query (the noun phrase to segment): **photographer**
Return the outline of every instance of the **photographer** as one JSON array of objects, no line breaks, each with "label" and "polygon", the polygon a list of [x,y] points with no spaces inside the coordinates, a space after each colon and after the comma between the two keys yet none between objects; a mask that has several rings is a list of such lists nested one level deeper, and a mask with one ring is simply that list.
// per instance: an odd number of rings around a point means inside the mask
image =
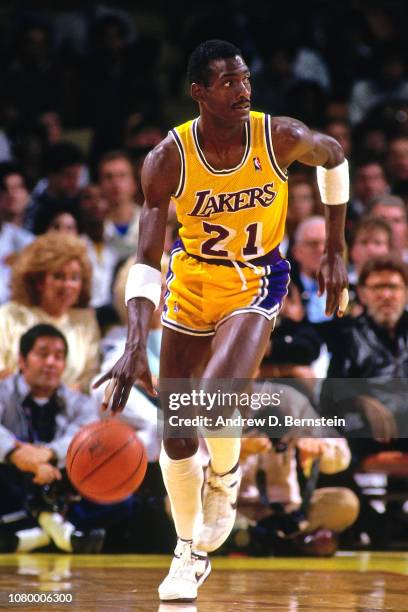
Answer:
[{"label": "photographer", "polygon": [[[81,426],[97,418],[97,412],[93,399],[72,391],[60,383],[65,367],[68,348],[64,335],[50,324],[39,324],[28,330],[20,339],[19,360],[19,373],[0,381],[0,485],[3,493],[0,503],[0,552],[28,551],[54,543],[58,549],[68,552],[99,552],[104,542],[104,529],[92,529],[87,533],[77,531],[74,525],[63,517],[59,507],[60,500],[65,499],[70,489],[63,470],[67,450],[72,438]],[[57,490],[61,491],[59,497],[52,492]]]}]

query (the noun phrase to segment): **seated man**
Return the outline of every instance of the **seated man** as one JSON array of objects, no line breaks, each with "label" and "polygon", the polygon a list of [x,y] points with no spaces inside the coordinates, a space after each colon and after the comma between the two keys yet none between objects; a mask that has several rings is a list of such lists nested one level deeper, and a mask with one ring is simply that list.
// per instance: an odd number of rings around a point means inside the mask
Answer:
[{"label": "seated man", "polygon": [[[2,491],[0,506],[0,548],[1,552],[29,551],[53,542],[58,548],[67,552],[100,552],[104,538],[104,530],[93,529],[86,534],[76,531],[74,525],[64,519],[61,513],[57,511],[56,499],[50,502],[52,490],[64,477],[63,469],[67,450],[72,438],[83,425],[98,418],[93,399],[70,390],[61,383],[67,357],[67,343],[63,334],[51,325],[41,323],[31,328],[21,337],[19,355],[19,373],[0,381],[0,484]],[[19,523],[11,519],[21,517],[23,529],[16,529]]]},{"label": "seated man", "polygon": [[405,450],[407,441],[403,439],[407,434],[406,380],[408,373],[408,314],[406,310],[408,289],[408,273],[404,263],[391,255],[366,261],[359,276],[357,291],[365,312],[355,319],[344,319],[341,325],[337,324],[337,341],[332,346],[332,357],[329,369],[329,378],[323,383],[321,405],[323,413],[327,411],[345,418],[346,424],[344,429],[358,458],[363,458],[367,452],[375,452],[381,450]]},{"label": "seated man", "polygon": [[99,181],[103,196],[108,202],[109,215],[104,224],[104,240],[119,253],[121,258],[127,258],[133,254],[138,241],[139,223],[141,208],[136,200],[137,192],[137,185],[131,160],[125,151],[110,151],[103,155],[99,163]]},{"label": "seated man", "polygon": [[326,235],[325,220],[323,216],[316,215],[303,220],[297,227],[294,237],[294,243],[292,249],[294,261],[294,269],[292,275],[292,281],[299,289],[303,303],[305,307],[307,320],[313,323],[318,323],[329,320],[325,314],[325,297],[319,294],[318,280],[319,264],[320,258],[324,252],[325,247]]}]

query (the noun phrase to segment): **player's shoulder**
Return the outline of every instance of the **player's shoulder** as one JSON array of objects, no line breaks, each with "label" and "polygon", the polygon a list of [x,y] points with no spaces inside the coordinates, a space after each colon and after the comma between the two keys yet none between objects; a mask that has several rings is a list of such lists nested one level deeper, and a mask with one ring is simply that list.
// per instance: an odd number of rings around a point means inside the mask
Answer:
[{"label": "player's shoulder", "polygon": [[142,172],[142,186],[146,197],[148,196],[155,198],[167,196],[175,192],[180,179],[181,166],[180,155],[177,145],[170,133],[148,153],[144,162]]},{"label": "player's shoulder", "polygon": [[166,164],[177,152],[177,147],[173,136],[169,132],[166,137],[155,146],[147,155],[146,160],[147,161],[156,165]]},{"label": "player's shoulder", "polygon": [[314,145],[314,133],[301,121],[291,117],[281,116],[271,117],[271,135],[274,149],[277,160],[281,167],[286,168],[297,159],[312,149]]},{"label": "player's shoulder", "polygon": [[273,136],[293,139],[295,142],[310,134],[310,129],[301,121],[293,117],[281,116],[271,116],[270,122],[271,124],[271,131]]},{"label": "player's shoulder", "polygon": [[146,157],[144,164],[144,173],[154,174],[166,172],[166,173],[178,170],[180,161],[178,149],[175,141],[172,135],[169,133],[166,137],[151,150]]}]

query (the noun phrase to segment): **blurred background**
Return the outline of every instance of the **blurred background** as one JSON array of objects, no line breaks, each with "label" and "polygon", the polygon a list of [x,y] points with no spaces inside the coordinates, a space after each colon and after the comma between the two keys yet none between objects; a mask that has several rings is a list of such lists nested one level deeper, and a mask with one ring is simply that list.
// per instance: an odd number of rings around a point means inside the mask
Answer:
[{"label": "blurred background", "polygon": [[[318,400],[322,384],[331,398],[328,379],[383,377],[391,384],[391,395],[356,405],[355,431],[340,431],[344,438],[314,444],[302,442],[281,449],[261,436],[243,444],[242,462],[246,465],[253,502],[282,521],[291,515],[290,530],[299,528],[301,500],[309,499],[309,532],[325,525],[348,548],[408,548],[408,426],[406,395],[395,393],[394,381],[408,379],[407,263],[408,259],[408,12],[406,0],[356,0],[271,3],[239,0],[209,1],[185,9],[185,3],[152,0],[148,3],[72,1],[4,2],[0,6],[0,388],[0,405],[17,400],[11,386],[18,373],[19,337],[37,323],[51,323],[67,336],[69,349],[63,380],[71,393],[85,392],[96,409],[101,399],[89,386],[94,376],[107,371],[122,353],[126,338],[125,279],[137,248],[139,219],[143,196],[140,180],[143,159],[171,128],[199,114],[189,95],[185,69],[191,51],[204,39],[223,38],[240,47],[252,73],[253,109],[276,115],[290,115],[339,140],[350,163],[351,191],[346,230],[351,306],[344,320],[327,320],[324,297],[319,297],[316,276],[325,243],[324,210],[316,190],[314,169],[294,164],[289,171],[289,208],[285,240],[280,247],[292,265],[292,282],[257,380],[288,377],[298,400],[312,409],[327,411]],[[135,539],[132,544],[115,539],[123,530],[123,513],[116,524],[110,550],[171,550],[172,533],[158,463],[159,444],[156,428],[157,406],[134,386],[126,416],[148,449],[149,466],[144,495],[133,497],[127,524]],[[275,538],[276,524],[238,522],[236,532],[255,537],[255,545],[246,547],[249,554],[276,551],[275,539],[264,550],[265,530]],[[149,364],[157,381],[161,331],[160,315],[157,311],[149,337]],[[293,486],[305,466],[302,455],[321,461],[309,488]],[[179,231],[173,207],[167,225],[164,265]],[[150,520],[158,533],[157,544],[138,541]],[[320,536],[312,554],[333,554],[336,547]],[[74,524],[107,527],[105,519],[93,517]],[[340,417],[350,409],[348,401],[342,408],[329,401],[331,410]],[[257,485],[262,469],[270,477],[263,490]],[[0,508],[0,524],[3,514],[20,508]],[[249,503],[243,487],[242,507]],[[29,551],[41,545],[31,541]],[[0,440],[10,434],[2,430]]]},{"label": "blurred background", "polygon": [[407,34],[406,3],[402,0],[379,1],[347,0],[339,5],[328,1],[313,0],[302,7],[291,0],[273,8],[269,3],[231,0],[221,3],[210,0],[204,6],[184,8],[180,2],[153,1],[142,8],[137,3],[122,1],[111,5],[95,2],[40,2],[2,2],[0,16],[0,56],[2,80],[0,99],[0,124],[3,130],[0,159],[15,158],[27,165],[31,186],[41,173],[41,147],[66,137],[79,143],[94,165],[104,151],[120,146],[140,150],[156,139],[159,131],[181,122],[196,112],[188,94],[185,73],[187,59],[195,45],[208,38],[225,38],[241,48],[252,72],[254,108],[273,114],[293,115],[316,128],[328,128],[356,155],[366,148],[385,155],[388,136],[408,130],[407,98],[408,88],[406,69]]}]

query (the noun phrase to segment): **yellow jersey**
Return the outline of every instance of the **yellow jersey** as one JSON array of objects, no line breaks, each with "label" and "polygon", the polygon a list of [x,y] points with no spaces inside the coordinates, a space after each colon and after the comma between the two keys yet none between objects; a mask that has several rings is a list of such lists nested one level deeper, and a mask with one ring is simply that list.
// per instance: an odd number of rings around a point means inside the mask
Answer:
[{"label": "yellow jersey", "polygon": [[271,117],[263,113],[251,111],[249,120],[245,125],[246,144],[242,160],[236,167],[223,170],[212,169],[199,145],[197,130],[198,118],[187,122],[170,131],[179,150],[181,161],[181,170],[178,188],[171,198],[175,201],[178,220],[181,225],[180,236],[186,252],[193,256],[206,259],[225,259],[246,262],[269,253],[279,245],[284,235],[287,206],[287,175],[279,168],[274,155],[271,134]]}]

